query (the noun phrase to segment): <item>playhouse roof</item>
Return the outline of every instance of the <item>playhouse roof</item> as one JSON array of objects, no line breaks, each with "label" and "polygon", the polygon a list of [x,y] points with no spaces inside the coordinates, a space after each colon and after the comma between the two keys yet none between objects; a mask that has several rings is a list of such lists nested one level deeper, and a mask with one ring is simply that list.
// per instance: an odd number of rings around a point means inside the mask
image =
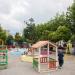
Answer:
[{"label": "playhouse roof", "polygon": [[48,41],[40,41],[32,45],[32,48],[39,48],[49,43],[50,45],[56,47],[56,45]]}]

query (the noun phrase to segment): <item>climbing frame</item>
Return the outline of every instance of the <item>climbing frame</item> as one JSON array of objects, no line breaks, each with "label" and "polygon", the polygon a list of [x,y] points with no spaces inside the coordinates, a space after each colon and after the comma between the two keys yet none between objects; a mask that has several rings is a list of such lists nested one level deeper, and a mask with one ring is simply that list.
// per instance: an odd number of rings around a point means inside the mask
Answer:
[{"label": "climbing frame", "polygon": [[2,69],[7,68],[8,60],[8,51],[6,47],[7,46],[1,45],[0,46],[0,69]]}]

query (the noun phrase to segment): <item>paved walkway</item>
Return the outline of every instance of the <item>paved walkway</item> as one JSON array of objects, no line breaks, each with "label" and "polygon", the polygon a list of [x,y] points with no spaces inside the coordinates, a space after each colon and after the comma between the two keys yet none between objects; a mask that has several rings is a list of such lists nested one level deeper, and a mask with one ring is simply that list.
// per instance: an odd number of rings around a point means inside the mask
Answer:
[{"label": "paved walkway", "polygon": [[30,63],[25,62],[21,62],[19,57],[16,57],[10,56],[9,59],[8,69],[2,70],[0,70],[0,75],[75,75],[75,56],[70,56],[66,55],[65,57],[65,61],[64,65],[62,69],[59,69],[56,71],[48,73],[39,73],[35,71],[32,67],[32,64]]}]

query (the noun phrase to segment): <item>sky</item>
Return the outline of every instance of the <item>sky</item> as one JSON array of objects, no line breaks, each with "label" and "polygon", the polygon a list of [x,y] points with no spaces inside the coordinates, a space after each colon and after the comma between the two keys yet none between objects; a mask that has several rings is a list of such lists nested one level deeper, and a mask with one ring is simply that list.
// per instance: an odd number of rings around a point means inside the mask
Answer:
[{"label": "sky", "polygon": [[67,11],[67,7],[68,7],[72,4],[73,0],[0,0],[0,22],[1,26],[12,34],[14,35],[16,32],[22,32],[24,27],[25,27],[25,25],[24,21],[26,21],[30,18],[32,17],[33,19],[34,17],[35,23],[42,23],[46,22],[52,18],[52,17],[56,15],[56,13],[66,12]]}]

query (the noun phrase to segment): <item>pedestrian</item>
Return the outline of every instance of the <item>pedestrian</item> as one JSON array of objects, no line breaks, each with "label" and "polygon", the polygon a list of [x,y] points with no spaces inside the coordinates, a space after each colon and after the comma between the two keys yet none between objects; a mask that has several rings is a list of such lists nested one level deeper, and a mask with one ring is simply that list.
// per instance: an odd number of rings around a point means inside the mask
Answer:
[{"label": "pedestrian", "polygon": [[66,53],[68,54],[72,54],[72,45],[71,41],[68,41],[67,46]]},{"label": "pedestrian", "polygon": [[60,70],[62,68],[64,61],[64,56],[63,47],[59,46],[58,49],[58,56],[59,68]]}]

